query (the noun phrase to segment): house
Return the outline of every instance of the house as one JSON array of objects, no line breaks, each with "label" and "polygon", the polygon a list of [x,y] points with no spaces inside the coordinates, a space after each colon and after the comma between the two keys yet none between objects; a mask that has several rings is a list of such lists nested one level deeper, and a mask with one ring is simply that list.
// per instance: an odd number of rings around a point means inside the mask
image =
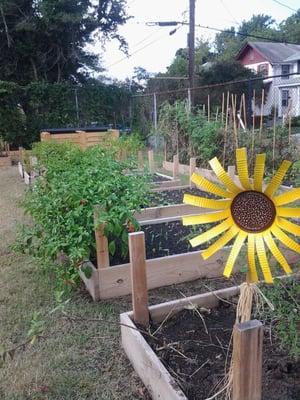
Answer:
[{"label": "house", "polygon": [[[275,107],[278,117],[283,117],[288,114],[292,116],[300,116],[300,45],[289,44],[273,42],[247,42],[241,49],[237,55],[236,60],[246,67],[264,76],[265,94],[265,102],[263,112],[264,115],[271,115]],[[256,104],[254,108],[257,115],[260,114],[260,106]]]}]

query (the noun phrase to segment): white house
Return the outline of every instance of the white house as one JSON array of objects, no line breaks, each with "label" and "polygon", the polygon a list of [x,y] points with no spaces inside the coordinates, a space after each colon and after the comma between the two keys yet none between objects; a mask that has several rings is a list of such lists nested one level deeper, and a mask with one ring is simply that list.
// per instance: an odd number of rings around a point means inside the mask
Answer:
[{"label": "white house", "polygon": [[[250,69],[265,76],[264,82],[266,97],[265,95],[264,115],[270,115],[275,107],[278,116],[282,117],[288,113],[293,116],[300,116],[300,45],[271,42],[247,42],[241,49],[237,55],[236,58],[241,64]],[[260,108],[256,105],[255,110],[256,115],[260,113]]]}]

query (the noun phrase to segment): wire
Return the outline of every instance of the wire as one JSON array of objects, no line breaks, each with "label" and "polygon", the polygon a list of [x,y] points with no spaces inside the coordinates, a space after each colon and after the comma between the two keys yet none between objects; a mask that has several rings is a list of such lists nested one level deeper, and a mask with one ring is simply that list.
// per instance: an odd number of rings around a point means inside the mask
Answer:
[{"label": "wire", "polygon": [[105,68],[110,68],[118,64],[123,61],[127,60],[133,56],[134,55],[148,47],[153,44],[157,42],[162,38],[166,36],[165,34],[158,37],[158,38],[150,42],[133,52],[127,56],[124,57],[109,65]]},{"label": "wire", "polygon": [[292,11],[296,12],[299,11],[289,6],[288,5],[281,2],[277,0],[271,0],[274,2]]},{"label": "wire", "polygon": [[220,1],[224,8],[233,20],[235,24],[239,25],[239,23],[231,12],[229,8],[227,6],[223,0],[220,0]]}]

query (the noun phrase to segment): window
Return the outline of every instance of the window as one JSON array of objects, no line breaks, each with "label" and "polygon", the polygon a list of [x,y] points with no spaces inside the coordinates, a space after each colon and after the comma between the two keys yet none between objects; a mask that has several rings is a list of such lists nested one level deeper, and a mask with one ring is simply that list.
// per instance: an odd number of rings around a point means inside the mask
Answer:
[{"label": "window", "polygon": [[282,79],[289,79],[289,76],[288,76],[290,73],[290,65],[288,64],[283,64],[281,67],[281,73],[282,75],[286,75],[287,76],[282,76]]},{"label": "window", "polygon": [[269,64],[266,63],[258,65],[257,72],[261,75],[265,77],[269,76],[268,75],[268,65]]},{"label": "window", "polygon": [[287,107],[289,102],[289,90],[282,90],[282,107]]}]

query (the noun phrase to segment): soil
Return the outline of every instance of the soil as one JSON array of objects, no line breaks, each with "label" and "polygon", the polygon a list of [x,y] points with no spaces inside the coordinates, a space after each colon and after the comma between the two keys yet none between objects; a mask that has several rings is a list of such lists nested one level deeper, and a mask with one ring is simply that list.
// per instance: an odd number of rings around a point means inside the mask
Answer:
[{"label": "soil", "polygon": [[[200,250],[208,247],[208,243],[203,243],[205,244],[192,248],[189,242],[189,239],[208,229],[209,226],[213,226],[213,224],[209,224],[194,226],[183,226],[181,221],[176,221],[172,222],[141,226],[141,230],[145,232],[146,254],[146,258],[150,259],[185,253]],[[123,264],[130,262],[128,257],[122,257],[121,252],[121,243],[118,238],[115,239],[116,245],[116,251],[113,257],[110,255],[110,266]],[[96,257],[94,253],[91,258],[91,260],[96,266]]]},{"label": "soil", "polygon": [[184,188],[186,189],[167,190],[156,192],[150,194],[150,203],[148,207],[155,207],[164,205],[179,204],[183,204],[183,198],[184,194],[191,194],[200,196],[208,198],[215,198],[215,196],[209,193],[203,191],[197,188]]},{"label": "soil", "polygon": [[[184,310],[177,314],[160,325],[153,324],[150,329],[152,333],[156,332],[154,338],[144,335],[147,341],[190,400],[203,400],[211,396],[221,389],[225,368],[229,366],[231,354],[229,347],[235,316],[235,305],[222,302],[218,308],[211,310],[202,309],[196,310]],[[266,330],[264,336],[263,379],[263,393],[262,400],[300,400],[300,360],[297,362],[291,358],[280,348],[274,337],[270,338],[270,331]],[[217,396],[219,400],[224,399],[224,394]]]}]

